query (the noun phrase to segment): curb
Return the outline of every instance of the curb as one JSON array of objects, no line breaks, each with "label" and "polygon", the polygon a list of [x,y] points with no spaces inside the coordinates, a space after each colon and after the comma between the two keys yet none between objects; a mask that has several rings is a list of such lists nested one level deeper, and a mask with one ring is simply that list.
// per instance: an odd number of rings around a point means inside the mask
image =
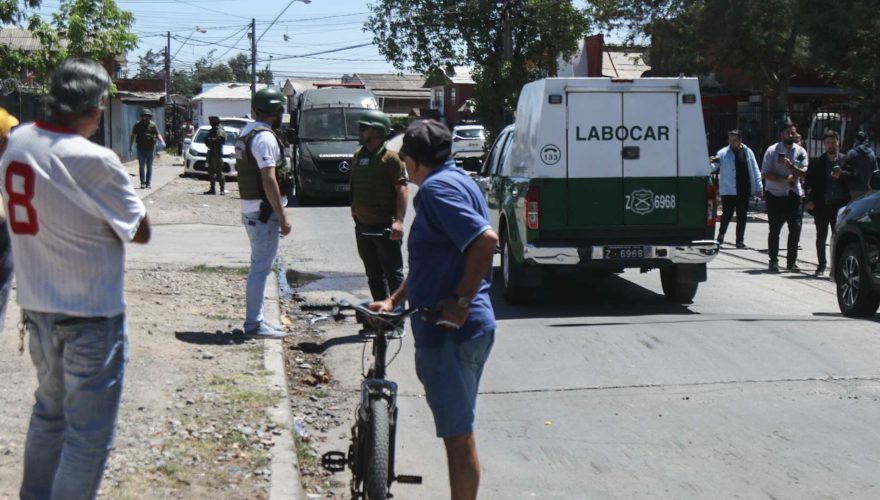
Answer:
[{"label": "curb", "polygon": [[[270,500],[295,499],[305,499],[300,475],[293,436],[293,419],[290,409],[290,403],[283,357],[283,342],[278,340],[269,340],[264,342],[264,367],[268,371],[267,382],[270,390],[282,390],[283,395],[278,405],[267,409],[267,415],[284,431],[279,435],[273,435],[272,457],[270,466],[271,474]],[[281,313],[279,299],[278,278],[274,271],[267,282],[265,294],[264,313],[267,317],[274,318],[280,324]]]}]

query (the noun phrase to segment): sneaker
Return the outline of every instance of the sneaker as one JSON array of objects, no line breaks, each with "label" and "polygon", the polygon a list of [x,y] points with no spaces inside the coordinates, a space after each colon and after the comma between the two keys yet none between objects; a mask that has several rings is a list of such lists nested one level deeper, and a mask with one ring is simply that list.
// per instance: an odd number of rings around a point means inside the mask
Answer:
[{"label": "sneaker", "polygon": [[141,181],[140,187],[141,189],[145,189],[146,187],[146,183],[142,182]]},{"label": "sneaker", "polygon": [[746,247],[746,246],[743,241],[740,241],[736,242],[736,248],[739,249],[745,249]]},{"label": "sneaker", "polygon": [[723,244],[724,242],[724,241],[723,237],[719,236],[716,240],[719,246]]},{"label": "sneaker", "polygon": [[778,273],[780,272],[779,267],[777,262],[773,261],[771,261],[769,265],[768,271],[772,273]]},{"label": "sneaker", "polygon": [[281,329],[272,328],[272,327],[266,324],[262,324],[259,326],[251,330],[245,331],[245,334],[252,337],[263,338],[281,338],[286,337],[287,333]]},{"label": "sneaker", "polygon": [[151,185],[150,183],[146,183],[145,188],[147,189],[151,189]]},{"label": "sneaker", "polygon": [[801,271],[799,267],[795,264],[794,263],[786,266],[786,270],[790,272],[798,273]]},{"label": "sneaker", "polygon": [[214,189],[212,188],[202,194],[204,195],[215,195],[216,193]]},{"label": "sneaker", "polygon": [[824,274],[826,270],[826,264],[822,263],[820,263],[817,268],[815,272],[815,276],[820,276]]},{"label": "sneaker", "polygon": [[221,188],[220,192],[218,193],[222,196],[225,196],[227,194],[227,190],[226,192],[225,188]]}]

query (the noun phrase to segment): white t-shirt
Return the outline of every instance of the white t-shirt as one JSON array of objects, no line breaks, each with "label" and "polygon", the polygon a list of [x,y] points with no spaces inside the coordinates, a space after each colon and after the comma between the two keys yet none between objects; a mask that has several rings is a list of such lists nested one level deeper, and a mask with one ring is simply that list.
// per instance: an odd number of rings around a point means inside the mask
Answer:
[{"label": "white t-shirt", "polygon": [[108,317],[123,313],[125,308],[123,296],[125,243],[132,240],[146,211],[118,157],[113,151],[93,143],[70,130],[39,122],[21,126],[12,132],[7,149],[0,162],[0,184],[7,211],[17,285],[17,301],[23,308],[40,312],[59,313],[82,317]]},{"label": "white t-shirt", "polygon": [[[281,149],[274,135],[265,131],[257,133],[252,139],[250,144],[251,152],[255,159],[259,168],[266,168],[275,167],[280,164],[283,158]],[[249,200],[241,199],[241,209],[242,213],[251,213],[259,211],[261,200]],[[258,126],[271,127],[263,122],[250,122],[240,132],[240,136],[245,136],[252,130]],[[287,205],[287,197],[282,195],[280,201],[282,207]]]}]

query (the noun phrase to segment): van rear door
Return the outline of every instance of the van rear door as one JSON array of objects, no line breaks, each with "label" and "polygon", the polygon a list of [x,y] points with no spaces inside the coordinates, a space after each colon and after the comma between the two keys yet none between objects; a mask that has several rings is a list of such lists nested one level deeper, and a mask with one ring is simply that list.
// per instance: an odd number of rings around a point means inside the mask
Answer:
[{"label": "van rear door", "polygon": [[569,225],[584,226],[632,225],[673,225],[677,223],[678,203],[677,92],[578,92],[568,92],[567,195],[567,220]]}]

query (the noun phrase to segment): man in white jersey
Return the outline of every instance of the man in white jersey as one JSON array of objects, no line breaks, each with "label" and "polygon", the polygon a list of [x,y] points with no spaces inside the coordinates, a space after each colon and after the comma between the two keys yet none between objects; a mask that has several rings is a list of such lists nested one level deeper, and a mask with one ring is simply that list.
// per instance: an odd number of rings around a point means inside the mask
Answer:
[{"label": "man in white jersey", "polygon": [[[11,288],[13,276],[13,268],[11,250],[8,227],[7,228],[5,211],[0,202],[0,336],[4,328],[8,298]],[[8,137],[12,129],[19,124],[18,119],[7,112],[4,108],[0,108],[0,159],[1,159],[8,143]]]},{"label": "man in white jersey", "polygon": [[265,285],[277,253],[279,237],[291,233],[291,227],[283,210],[288,198],[282,196],[279,184],[279,175],[286,166],[280,139],[273,129],[280,127],[286,99],[279,89],[268,87],[255,93],[252,104],[255,121],[243,127],[236,143],[236,165],[241,202],[242,220],[250,242],[251,256],[246,288],[246,316],[244,326],[245,334],[257,337],[280,338],[286,335],[282,326],[269,323],[264,319],[263,308]]},{"label": "man in white jersey", "polygon": [[0,185],[7,212],[17,279],[17,299],[25,314],[30,354],[37,371],[38,385],[26,441],[23,478],[20,493],[22,499],[90,499],[96,496],[115,432],[127,352],[124,293],[124,242],[147,243],[150,237],[149,219],[116,153],[87,140],[97,130],[112,82],[102,66],[88,59],[73,58],[63,61],[51,74],[46,102],[48,121],[21,125],[11,134],[8,147],[0,163]]}]

